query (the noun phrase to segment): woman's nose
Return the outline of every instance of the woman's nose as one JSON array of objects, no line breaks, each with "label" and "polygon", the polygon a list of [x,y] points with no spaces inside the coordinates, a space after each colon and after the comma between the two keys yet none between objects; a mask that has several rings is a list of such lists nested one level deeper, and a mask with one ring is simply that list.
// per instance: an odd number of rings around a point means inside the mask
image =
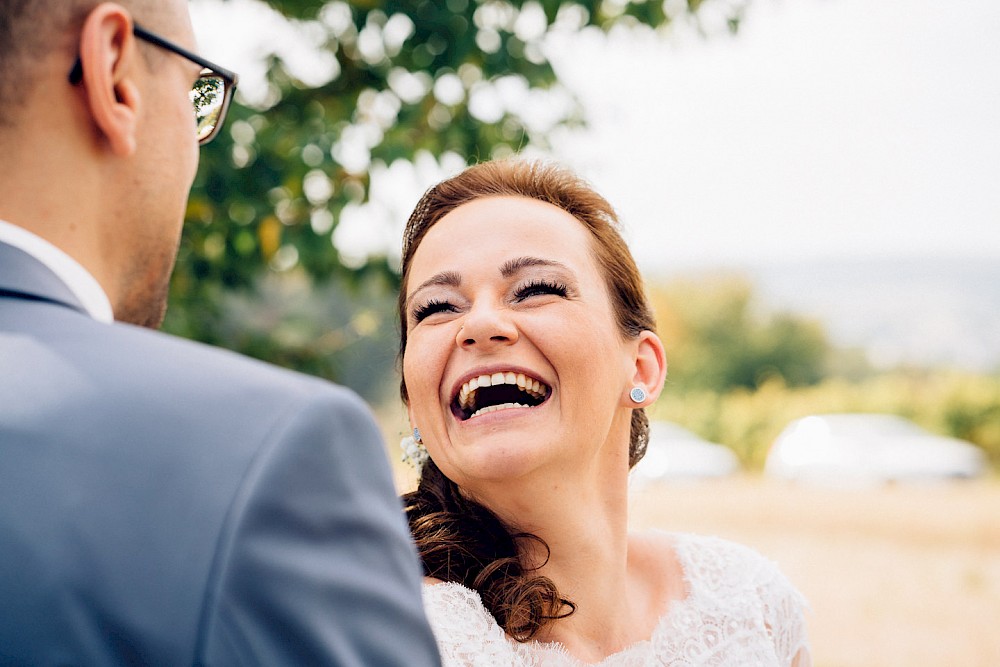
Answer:
[{"label": "woman's nose", "polygon": [[518,340],[518,331],[516,326],[505,309],[492,305],[476,305],[470,310],[464,319],[456,337],[456,342],[459,347],[464,348],[476,347],[482,349],[500,345],[510,345]]}]

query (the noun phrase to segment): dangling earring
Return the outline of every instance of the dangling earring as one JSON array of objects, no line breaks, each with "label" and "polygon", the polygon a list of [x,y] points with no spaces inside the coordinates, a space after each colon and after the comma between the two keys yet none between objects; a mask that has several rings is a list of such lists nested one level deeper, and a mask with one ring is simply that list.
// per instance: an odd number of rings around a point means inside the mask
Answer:
[{"label": "dangling earring", "polygon": [[429,457],[427,450],[423,445],[420,433],[418,428],[414,428],[412,435],[405,436],[400,440],[400,445],[402,452],[401,460],[417,470],[419,472]]},{"label": "dangling earring", "polygon": [[645,401],[647,396],[646,392],[643,388],[639,386],[634,386],[631,390],[629,394],[631,400],[635,403],[640,404]]}]

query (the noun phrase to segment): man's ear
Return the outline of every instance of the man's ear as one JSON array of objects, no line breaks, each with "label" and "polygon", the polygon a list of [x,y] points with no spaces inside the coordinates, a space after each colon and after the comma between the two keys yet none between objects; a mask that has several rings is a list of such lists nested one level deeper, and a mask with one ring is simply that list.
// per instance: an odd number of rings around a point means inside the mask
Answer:
[{"label": "man's ear", "polygon": [[136,151],[136,135],[141,99],[134,77],[138,70],[139,58],[131,17],[123,7],[113,3],[102,3],[92,10],[85,20],[81,33],[80,56],[83,72],[82,83],[84,100],[96,127],[106,139],[113,153],[126,158]]},{"label": "man's ear", "polygon": [[632,387],[639,387],[645,391],[645,398],[638,403],[627,397],[627,405],[634,408],[647,406],[655,402],[662,390],[665,381],[667,370],[667,364],[664,346],[658,336],[650,331],[643,331],[636,341],[636,348],[634,373],[632,379]]}]

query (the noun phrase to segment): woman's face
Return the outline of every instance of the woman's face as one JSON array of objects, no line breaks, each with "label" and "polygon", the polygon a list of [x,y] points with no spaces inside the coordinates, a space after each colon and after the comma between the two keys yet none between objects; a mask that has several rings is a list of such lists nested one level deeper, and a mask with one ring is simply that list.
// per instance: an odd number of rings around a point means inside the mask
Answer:
[{"label": "woman's face", "polygon": [[603,276],[591,253],[591,233],[573,216],[553,205],[527,198],[506,196],[477,199],[452,211],[430,228],[413,256],[408,279],[405,316],[408,335],[403,361],[411,423],[419,428],[428,451],[443,473],[462,487],[475,491],[477,482],[510,480],[540,470],[564,474],[572,470],[626,466],[631,408],[627,395],[635,377],[636,342],[624,340],[617,327]]}]

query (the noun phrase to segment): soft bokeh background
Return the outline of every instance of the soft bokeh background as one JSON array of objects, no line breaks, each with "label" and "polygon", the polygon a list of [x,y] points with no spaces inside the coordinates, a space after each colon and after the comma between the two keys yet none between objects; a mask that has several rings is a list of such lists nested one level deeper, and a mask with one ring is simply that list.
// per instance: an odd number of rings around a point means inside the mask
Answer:
[{"label": "soft bokeh background", "polygon": [[[817,666],[1000,664],[1000,640],[991,627],[1000,614],[1000,487],[995,472],[974,482],[835,489],[777,483],[759,474],[770,444],[785,425],[803,415],[841,410],[903,414],[936,433],[969,439],[1000,465],[1000,98],[1000,4],[992,0],[768,0],[444,1],[192,0],[196,29],[204,55],[241,73],[240,94],[223,136],[204,150],[172,289],[167,329],[347,384],[373,403],[390,443],[407,428],[396,394],[394,296],[400,229],[423,189],[472,161],[519,152],[561,160],[579,171],[619,208],[628,238],[647,279],[671,362],[670,379],[653,417],[675,421],[736,452],[744,471],[723,480],[651,485],[635,492],[634,524],[717,534],[753,545],[778,562],[812,602],[811,628]],[[412,473],[397,468],[401,489],[413,483]]]}]

